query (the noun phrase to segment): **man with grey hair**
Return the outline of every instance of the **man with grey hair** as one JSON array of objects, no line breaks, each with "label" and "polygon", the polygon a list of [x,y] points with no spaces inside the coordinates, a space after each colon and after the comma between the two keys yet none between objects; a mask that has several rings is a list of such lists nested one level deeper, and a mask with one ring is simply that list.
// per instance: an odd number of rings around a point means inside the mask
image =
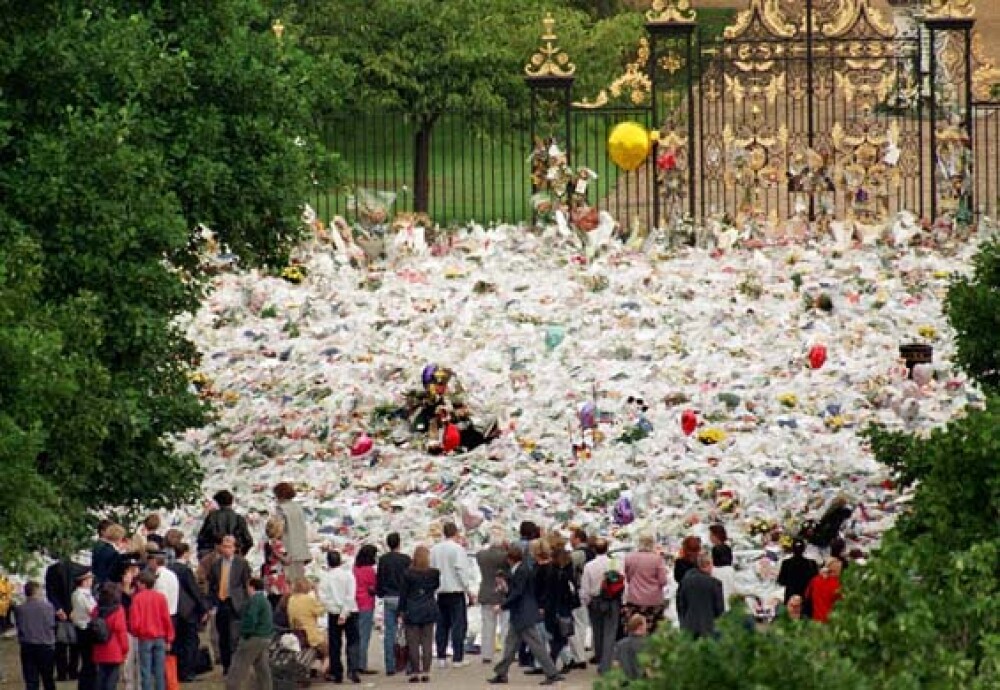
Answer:
[{"label": "man with grey hair", "polygon": [[46,690],[55,690],[56,685],[53,676],[55,656],[55,627],[56,615],[54,606],[43,597],[40,584],[34,581],[26,583],[24,591],[26,600],[15,608],[18,641],[20,645],[20,657],[24,687],[30,690],[37,690],[42,687]]},{"label": "man with grey hair", "polygon": [[679,584],[679,590],[677,599],[678,613],[681,628],[690,632],[696,637],[715,637],[715,620],[725,611],[725,605],[722,582],[712,576],[713,563],[711,554],[703,552],[698,556],[697,567],[688,571]]},{"label": "man with grey hair", "polygon": [[488,547],[479,551],[475,556],[481,575],[478,597],[481,609],[482,629],[481,655],[483,663],[492,663],[496,645],[498,626],[501,640],[506,638],[506,622],[510,614],[499,607],[503,602],[509,571],[507,560],[507,539],[502,530],[493,529],[490,534],[490,542]]}]

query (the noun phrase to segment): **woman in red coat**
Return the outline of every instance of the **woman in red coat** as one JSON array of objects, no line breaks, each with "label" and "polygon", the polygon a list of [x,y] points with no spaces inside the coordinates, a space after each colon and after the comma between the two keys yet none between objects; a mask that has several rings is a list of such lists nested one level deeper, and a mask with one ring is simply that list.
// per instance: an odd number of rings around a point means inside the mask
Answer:
[{"label": "woman in red coat", "polygon": [[121,670],[129,651],[129,644],[125,611],[121,603],[121,586],[112,582],[106,582],[101,587],[98,598],[98,616],[105,620],[109,634],[108,640],[102,643],[94,643],[92,655],[93,661],[97,668],[97,690],[116,690]]},{"label": "woman in red coat", "polygon": [[820,573],[813,578],[808,585],[805,594],[805,599],[811,602],[812,612],[812,618],[817,621],[825,623],[836,602],[841,598],[839,577],[841,573],[842,563],[836,558],[829,558]]}]

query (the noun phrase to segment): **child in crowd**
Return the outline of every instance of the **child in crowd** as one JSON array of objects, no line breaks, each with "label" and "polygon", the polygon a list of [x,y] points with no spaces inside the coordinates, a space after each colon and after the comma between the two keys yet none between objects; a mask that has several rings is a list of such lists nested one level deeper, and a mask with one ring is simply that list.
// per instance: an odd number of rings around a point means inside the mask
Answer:
[{"label": "child in crowd", "polygon": [[648,641],[646,618],[637,612],[630,617],[627,624],[628,636],[618,641],[615,645],[613,652],[613,666],[621,669],[629,680],[639,680],[645,675],[639,660],[639,655],[644,649]]}]

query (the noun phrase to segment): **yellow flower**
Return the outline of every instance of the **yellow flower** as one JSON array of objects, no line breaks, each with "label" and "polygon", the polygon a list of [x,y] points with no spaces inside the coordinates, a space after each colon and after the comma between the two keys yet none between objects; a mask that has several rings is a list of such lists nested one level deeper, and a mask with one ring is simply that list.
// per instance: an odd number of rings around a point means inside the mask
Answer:
[{"label": "yellow flower", "polygon": [[723,430],[713,427],[712,427],[699,430],[697,437],[700,442],[707,445],[713,445],[719,443],[725,439],[727,435]]},{"label": "yellow flower", "polygon": [[932,340],[936,338],[937,332],[935,327],[929,324],[925,324],[918,327],[918,334],[922,337],[926,339]]},{"label": "yellow flower", "polygon": [[937,270],[933,272],[933,277],[936,279],[946,279],[950,275],[948,271],[941,270]]},{"label": "yellow flower", "polygon": [[240,396],[238,392],[230,390],[226,390],[223,394],[222,398],[224,403],[228,405],[233,405],[239,400]]},{"label": "yellow flower", "polygon": [[836,431],[840,430],[843,426],[845,422],[844,417],[840,415],[833,415],[826,417],[825,422],[826,427],[832,430]]},{"label": "yellow flower", "polygon": [[281,272],[281,277],[287,281],[296,284],[301,283],[305,277],[305,272],[302,267],[293,265],[285,267]]},{"label": "yellow flower", "polygon": [[203,386],[210,383],[211,381],[207,375],[203,372],[198,371],[193,373],[189,374],[189,379],[192,384],[199,387]]},{"label": "yellow flower", "polygon": [[789,408],[793,408],[797,406],[798,402],[797,396],[793,393],[783,393],[778,396],[778,401],[784,406]]}]

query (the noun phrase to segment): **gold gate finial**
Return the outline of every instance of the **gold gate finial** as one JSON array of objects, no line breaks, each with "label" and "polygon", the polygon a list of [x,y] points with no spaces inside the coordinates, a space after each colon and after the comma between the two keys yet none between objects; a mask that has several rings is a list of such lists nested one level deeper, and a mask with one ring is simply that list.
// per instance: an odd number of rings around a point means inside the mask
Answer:
[{"label": "gold gate finial", "polygon": [[958,19],[971,18],[975,16],[975,7],[972,0],[927,0],[925,8],[925,17],[929,19]]},{"label": "gold gate finial", "polygon": [[569,55],[556,44],[557,37],[554,31],[555,21],[551,12],[547,12],[542,21],[545,30],[541,36],[542,44],[525,67],[525,74],[530,78],[553,77],[570,77],[574,75],[576,67],[570,60]]},{"label": "gold gate finial", "polygon": [[697,13],[691,6],[690,0],[653,0],[651,9],[646,14],[647,20],[651,23],[691,23],[696,21]]}]

